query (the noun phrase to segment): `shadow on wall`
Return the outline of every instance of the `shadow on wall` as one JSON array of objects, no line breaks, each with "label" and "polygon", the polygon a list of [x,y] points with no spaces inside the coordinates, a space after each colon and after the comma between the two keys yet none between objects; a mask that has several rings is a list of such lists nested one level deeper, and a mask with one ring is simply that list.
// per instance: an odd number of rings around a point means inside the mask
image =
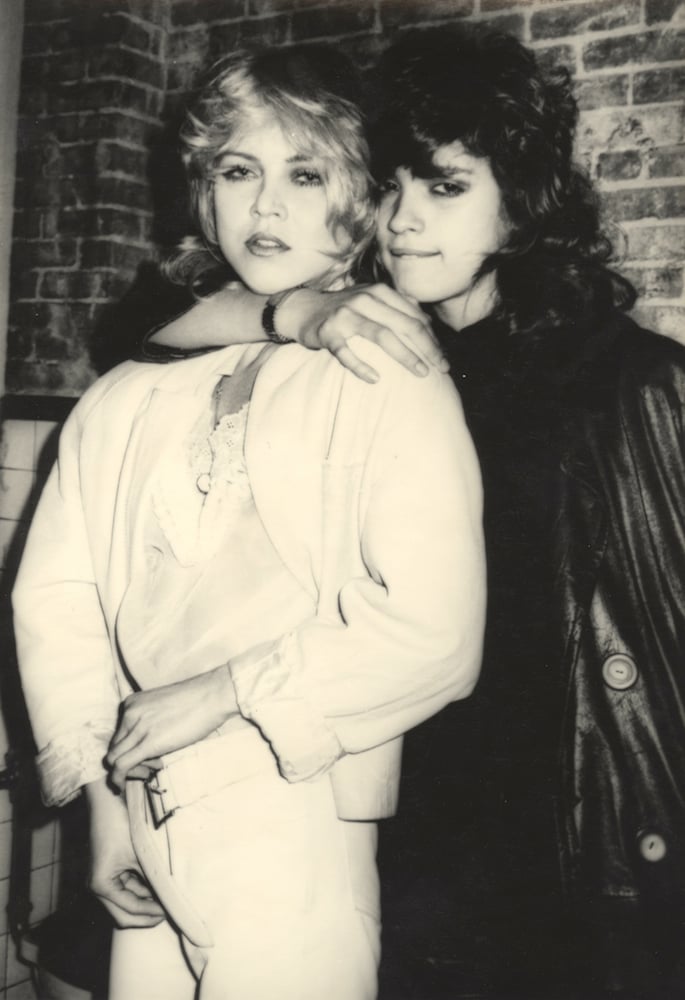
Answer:
[{"label": "shadow on wall", "polygon": [[181,111],[170,112],[169,120],[151,148],[147,168],[147,180],[151,197],[153,217],[151,235],[157,251],[151,251],[151,260],[140,265],[134,282],[120,299],[105,307],[92,335],[90,347],[91,362],[97,373],[102,374],[124,360],[135,356],[147,331],[162,325],[189,307],[194,299],[189,291],[168,281],[161,272],[157,259],[167,257],[184,236],[194,231],[190,216],[185,173],[178,151],[178,138]]},{"label": "shadow on wall", "polygon": [[151,261],[140,265],[135,281],[121,299],[105,308],[93,332],[90,347],[91,362],[97,373],[102,374],[124,361],[137,355],[145,335],[149,331],[163,325],[192,305],[194,299],[187,289],[170,283],[161,272],[158,264]]}]

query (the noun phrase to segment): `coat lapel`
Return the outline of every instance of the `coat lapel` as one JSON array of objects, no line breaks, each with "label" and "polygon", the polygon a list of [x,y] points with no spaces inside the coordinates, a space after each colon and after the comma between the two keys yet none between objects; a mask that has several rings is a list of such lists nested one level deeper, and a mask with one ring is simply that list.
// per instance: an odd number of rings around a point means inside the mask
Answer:
[{"label": "coat lapel", "polygon": [[341,383],[342,376],[325,357],[309,357],[303,365],[301,347],[294,345],[276,351],[258,375],[251,401],[246,436],[246,461],[255,503],[263,524],[282,560],[313,599],[317,599],[322,557],[321,546],[323,530],[324,504],[323,467]]}]

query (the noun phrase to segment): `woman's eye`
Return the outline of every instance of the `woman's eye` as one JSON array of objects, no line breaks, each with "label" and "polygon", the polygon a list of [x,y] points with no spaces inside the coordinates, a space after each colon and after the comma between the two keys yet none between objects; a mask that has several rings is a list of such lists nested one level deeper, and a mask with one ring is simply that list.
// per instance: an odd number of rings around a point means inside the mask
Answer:
[{"label": "woman's eye", "polygon": [[309,168],[297,170],[294,176],[294,182],[300,186],[319,186],[323,184],[323,179],[321,174],[319,171]]},{"label": "woman's eye", "polygon": [[377,191],[380,196],[383,196],[389,193],[399,191],[399,186],[397,181],[391,178],[386,178],[378,183],[377,187]]},{"label": "woman's eye", "polygon": [[440,197],[446,197],[451,198],[456,197],[464,193],[466,189],[463,185],[456,183],[446,181],[442,181],[433,185],[431,188],[432,193]]},{"label": "woman's eye", "polygon": [[224,168],[219,171],[220,176],[226,180],[231,181],[241,181],[249,179],[254,173],[249,167],[239,164],[235,164]]}]

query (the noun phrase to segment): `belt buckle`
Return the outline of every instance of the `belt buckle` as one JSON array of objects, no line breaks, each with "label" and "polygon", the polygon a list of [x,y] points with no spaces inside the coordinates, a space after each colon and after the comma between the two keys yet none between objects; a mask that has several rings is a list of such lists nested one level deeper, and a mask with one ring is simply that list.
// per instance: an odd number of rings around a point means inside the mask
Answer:
[{"label": "belt buckle", "polygon": [[[176,807],[171,807],[168,801],[171,797],[169,790],[160,783],[160,775],[164,769],[160,769],[153,772],[145,781],[148,795],[148,799],[156,829],[174,814]],[[168,799],[165,803],[165,795]]]}]

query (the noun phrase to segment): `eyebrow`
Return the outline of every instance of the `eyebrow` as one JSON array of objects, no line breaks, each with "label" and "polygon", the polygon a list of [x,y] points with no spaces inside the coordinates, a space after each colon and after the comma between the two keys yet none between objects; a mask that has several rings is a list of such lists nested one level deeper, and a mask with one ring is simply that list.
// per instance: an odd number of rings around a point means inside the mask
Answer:
[{"label": "eyebrow", "polygon": [[[259,162],[259,158],[253,155],[239,150],[225,149],[218,155],[217,163],[221,163],[224,158],[228,156],[237,156],[252,162]],[[310,162],[318,158],[313,154],[308,155],[304,154],[295,154],[287,158],[285,162],[289,164],[297,163]]]},{"label": "eyebrow", "polygon": [[455,177],[461,175],[471,175],[475,172],[471,168],[458,166],[445,167],[441,167],[436,164],[433,165],[437,175],[446,178]]}]

